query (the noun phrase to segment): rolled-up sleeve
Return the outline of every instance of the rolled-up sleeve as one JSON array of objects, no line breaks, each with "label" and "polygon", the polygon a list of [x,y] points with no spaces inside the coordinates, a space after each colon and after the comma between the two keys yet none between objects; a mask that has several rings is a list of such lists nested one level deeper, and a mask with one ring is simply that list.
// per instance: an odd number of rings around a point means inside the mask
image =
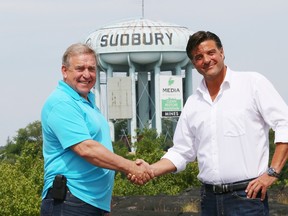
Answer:
[{"label": "rolled-up sleeve", "polygon": [[277,143],[281,142],[282,143],[288,143],[288,126],[286,127],[277,128],[277,130],[275,132],[275,138],[274,142]]},{"label": "rolled-up sleeve", "polygon": [[277,143],[277,142],[288,143],[288,106],[280,95],[276,90],[270,81],[261,75],[258,75],[255,84],[256,82],[255,93],[256,91],[255,97],[260,111],[265,121],[275,132],[275,138],[274,142]]}]

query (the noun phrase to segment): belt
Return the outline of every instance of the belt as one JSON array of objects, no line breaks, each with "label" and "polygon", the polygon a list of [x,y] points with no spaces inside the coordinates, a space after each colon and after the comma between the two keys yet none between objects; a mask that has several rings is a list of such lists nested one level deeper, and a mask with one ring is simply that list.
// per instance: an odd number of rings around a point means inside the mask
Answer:
[{"label": "belt", "polygon": [[253,180],[254,179],[251,179],[247,180],[233,183],[223,184],[212,185],[210,184],[203,184],[206,190],[212,192],[216,194],[228,193],[230,192],[242,190],[246,189],[246,188],[251,180]]}]

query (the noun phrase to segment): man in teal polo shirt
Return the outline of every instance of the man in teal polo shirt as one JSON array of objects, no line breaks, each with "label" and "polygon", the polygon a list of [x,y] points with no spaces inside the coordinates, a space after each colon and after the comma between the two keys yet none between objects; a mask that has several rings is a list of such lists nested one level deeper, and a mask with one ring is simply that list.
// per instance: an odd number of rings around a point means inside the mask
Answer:
[{"label": "man in teal polo shirt", "polygon": [[41,117],[43,136],[44,176],[44,186],[42,196],[41,211],[41,215],[90,215],[97,216],[109,214],[114,180],[114,170],[120,171],[126,174],[131,173],[135,175],[143,184],[153,177],[153,173],[145,166],[138,166],[133,162],[113,153],[113,149],[110,136],[110,131],[108,123],[95,104],[94,94],[90,91],[96,83],[96,69],[97,67],[95,51],[85,44],[73,44],[66,51],[63,56],[62,63],[62,69],[63,80],[59,81],[58,87],[48,98],[43,107]]}]

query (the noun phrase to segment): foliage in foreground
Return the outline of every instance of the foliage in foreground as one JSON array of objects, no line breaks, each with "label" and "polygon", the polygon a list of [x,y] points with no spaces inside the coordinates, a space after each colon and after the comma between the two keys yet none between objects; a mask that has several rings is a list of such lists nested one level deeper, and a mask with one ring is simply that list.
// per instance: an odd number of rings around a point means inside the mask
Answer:
[{"label": "foliage in foreground", "polygon": [[[147,183],[143,186],[134,185],[127,181],[126,176],[118,172],[115,177],[116,179],[114,188],[113,193],[115,196],[142,195],[153,195],[162,194],[173,195],[178,194],[186,189],[190,187],[195,187],[200,186],[200,182],[198,181],[196,177],[198,173],[197,163],[195,162],[187,165],[186,170],[176,174],[167,174],[163,176],[157,178]],[[123,147],[119,152],[119,148],[114,151],[118,153],[118,155],[120,151],[122,155],[132,160],[136,160],[137,158],[141,158],[149,163],[153,163],[161,159],[161,158],[165,153],[163,149],[165,146],[165,141],[162,135],[158,136],[156,130],[152,129],[144,129],[139,135],[140,138],[138,140],[135,144],[136,150],[135,154],[130,154],[126,151],[127,156],[123,155]]]},{"label": "foliage in foreground", "polygon": [[9,141],[4,151],[0,153],[1,157],[0,166],[1,173],[0,178],[0,215],[6,215],[21,216],[26,215],[33,216],[39,215],[39,212],[41,200],[40,196],[43,184],[43,159],[41,150],[42,142],[42,138],[38,136],[41,132],[41,126],[40,122],[36,122],[29,124],[26,128],[18,130],[18,134],[14,139],[14,141]]},{"label": "foliage in foreground", "polygon": [[[8,139],[6,147],[0,150],[0,215],[8,215],[19,216],[26,215],[33,216],[39,215],[43,182],[43,166],[42,147],[41,124],[38,120],[30,124],[25,128],[19,129],[17,135],[11,140]],[[118,172],[115,177],[114,195],[120,196],[135,195],[148,195],[167,194],[172,195],[181,192],[190,187],[196,187],[200,184],[196,177],[198,173],[197,162],[187,164],[186,170],[176,174],[169,174],[157,178],[143,186],[132,185],[126,178],[126,176]],[[139,133],[138,140],[135,144],[137,150],[134,155],[129,152],[126,144],[120,141],[114,144],[116,153],[132,160],[137,158],[141,158],[150,163],[158,161],[165,153],[163,149],[167,149],[167,142],[161,134],[159,137],[155,129],[145,129]],[[278,187],[288,187],[288,168],[287,163],[282,172],[283,174],[275,186]],[[270,137],[270,156],[273,154],[275,145],[273,144],[274,134],[271,130]]]}]

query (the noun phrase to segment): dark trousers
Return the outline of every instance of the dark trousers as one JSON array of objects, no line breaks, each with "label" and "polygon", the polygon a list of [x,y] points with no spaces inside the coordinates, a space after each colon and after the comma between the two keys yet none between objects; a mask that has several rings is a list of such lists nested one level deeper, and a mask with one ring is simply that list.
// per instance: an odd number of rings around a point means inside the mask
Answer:
[{"label": "dark trousers", "polygon": [[242,190],[225,193],[220,194],[216,194],[212,191],[206,190],[204,186],[202,186],[201,191],[201,215],[204,216],[244,216],[268,216],[269,214],[268,200],[267,193],[265,200],[261,202],[260,198],[261,194],[258,194],[257,198],[253,199],[248,199],[244,189]]},{"label": "dark trousers", "polygon": [[94,216],[104,216],[109,214],[106,211],[102,210],[84,202],[76,197],[70,193],[70,191],[67,192],[66,197],[64,201],[58,201],[53,199],[51,191],[49,191],[45,199],[42,200],[41,207],[41,216]]}]

